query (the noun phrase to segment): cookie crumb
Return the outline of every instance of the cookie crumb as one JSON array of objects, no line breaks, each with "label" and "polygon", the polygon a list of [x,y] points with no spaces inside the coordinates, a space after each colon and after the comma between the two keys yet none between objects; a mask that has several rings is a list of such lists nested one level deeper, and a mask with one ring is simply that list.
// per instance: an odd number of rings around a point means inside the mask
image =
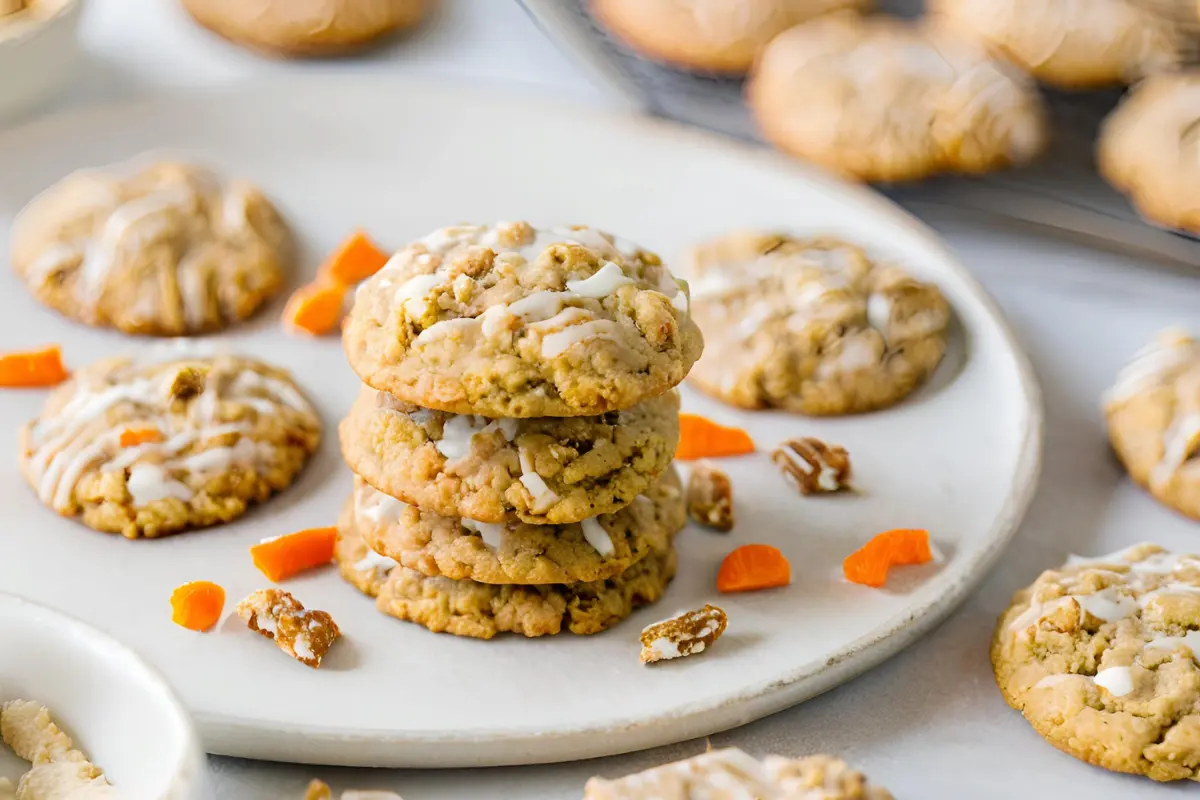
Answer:
[{"label": "cookie crumb", "polygon": [[848,452],[839,445],[828,445],[812,436],[786,440],[772,452],[772,460],[780,469],[786,480],[803,495],[833,493],[849,489],[852,471]]},{"label": "cookie crumb", "polygon": [[698,654],[710,647],[725,631],[727,624],[727,614],[718,607],[706,603],[702,609],[684,612],[649,626],[643,630],[640,639],[642,646],[640,661],[646,664]]},{"label": "cookie crumb", "polygon": [[314,669],[319,667],[323,658],[340,635],[338,626],[326,611],[308,610],[288,592],[274,588],[255,591],[237,604],[236,611],[248,628],[275,642],[280,649],[298,661]]},{"label": "cookie crumb", "polygon": [[699,462],[692,467],[687,486],[687,508],[689,516],[697,523],[721,532],[729,532],[734,526],[733,495],[731,481],[726,473],[706,462]]},{"label": "cookie crumb", "polygon": [[[115,798],[117,794],[98,767],[91,763],[83,753],[76,749],[70,737],[58,727],[47,708],[35,701],[14,700],[0,704],[0,739],[20,758],[31,763],[30,770],[19,780],[20,798],[62,797]],[[6,797],[5,781],[0,781],[0,797]]]},{"label": "cookie crumb", "polygon": [[[341,795],[341,800],[404,800],[399,795],[393,792],[384,790],[345,790]],[[333,800],[332,791],[328,785],[322,781],[314,778],[305,791],[304,800]]]}]

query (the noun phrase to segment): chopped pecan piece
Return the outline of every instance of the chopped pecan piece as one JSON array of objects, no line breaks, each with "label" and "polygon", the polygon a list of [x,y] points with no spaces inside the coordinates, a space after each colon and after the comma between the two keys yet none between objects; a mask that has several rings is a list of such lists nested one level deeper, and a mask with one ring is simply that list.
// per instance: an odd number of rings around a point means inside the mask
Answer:
[{"label": "chopped pecan piece", "polygon": [[277,589],[263,589],[252,593],[237,604],[236,611],[250,629],[274,641],[282,651],[313,669],[319,667],[324,656],[340,635],[339,628],[327,612],[307,609],[288,592]]},{"label": "chopped pecan piece", "polygon": [[730,531],[734,525],[732,485],[727,474],[705,462],[699,462],[692,467],[687,486],[687,508],[690,517],[699,524],[724,532]]},{"label": "chopped pecan piece", "polygon": [[786,479],[804,495],[836,492],[849,488],[851,476],[851,465],[848,452],[839,445],[827,445],[816,438],[806,437],[787,440],[772,452],[772,460],[778,465]]},{"label": "chopped pecan piece", "polygon": [[684,612],[676,616],[651,625],[644,629],[641,635],[642,650],[640,656],[641,662],[645,664],[697,654],[711,646],[723,633],[727,625],[727,616],[721,608],[706,604],[702,609]]}]

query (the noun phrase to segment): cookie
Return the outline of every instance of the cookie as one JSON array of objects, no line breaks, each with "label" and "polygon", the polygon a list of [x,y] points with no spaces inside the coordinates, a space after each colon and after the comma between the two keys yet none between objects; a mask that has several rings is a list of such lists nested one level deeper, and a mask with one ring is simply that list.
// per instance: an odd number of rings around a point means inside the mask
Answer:
[{"label": "cookie", "polygon": [[686,523],[682,486],[676,473],[672,469],[628,506],[613,513],[565,525],[534,525],[518,522],[493,524],[442,516],[405,504],[357,480],[353,498],[353,524],[370,549],[424,574],[496,584],[544,584],[604,580],[623,571],[653,551],[662,551],[670,538]]},{"label": "cookie", "polygon": [[365,383],[414,405],[454,413],[499,417],[584,416],[622,410],[663,393],[681,381],[702,350],[702,337],[687,313],[687,294],[655,255],[589,227],[536,231],[524,222],[445,228],[401,249],[380,272],[360,286],[342,338],[350,365]]},{"label": "cookie", "polygon": [[413,27],[425,16],[430,4],[429,0],[317,0],[301,3],[288,0],[183,0],[184,7],[197,22],[217,34],[236,43],[270,54],[292,57],[320,57],[340,55],[361,49],[390,34]]},{"label": "cookie", "polygon": [[450,414],[423,409],[371,389],[365,389],[339,428],[344,458],[352,470],[383,492],[435,513],[493,523],[516,519],[537,525],[569,523],[621,509],[641,493],[669,466],[679,440],[678,393],[671,391],[625,410],[592,417],[499,419]]},{"label": "cookie", "polygon": [[1083,90],[1132,83],[1142,77],[1176,67],[1184,57],[1187,40],[1178,22],[1162,12],[1167,4],[1141,0],[941,0],[930,0],[929,11],[950,34],[982,42],[1039,80],[1062,89]]},{"label": "cookie", "polygon": [[19,467],[43,503],[61,515],[80,518],[88,527],[133,538],[153,537],[231,521],[253,504],[289,487],[318,445],[321,429],[319,417],[286,372],[244,357],[221,356],[145,363],[126,358],[107,359],[91,365],[51,393],[39,418],[25,425],[19,433]]},{"label": "cookie", "polygon": [[913,279],[898,267],[875,263],[859,247],[833,239],[803,239],[781,234],[740,232],[696,246],[684,261],[691,282],[692,313],[708,344],[689,379],[696,387],[728,403],[747,409],[778,408],[810,415],[834,415],[869,411],[894,405],[923,383],[933,372],[943,355],[950,313],[948,303],[936,286]]},{"label": "cookie", "polygon": [[1113,448],[1133,480],[1148,490],[1160,503],[1200,520],[1200,343],[1180,331],[1170,330],[1159,335],[1156,340],[1136,354],[1130,364],[1121,371],[1114,386],[1104,396],[1104,409]]},{"label": "cookie", "polygon": [[1010,66],[988,56],[982,48],[953,38],[930,27],[889,18],[834,14],[795,27],[777,36],[765,49],[746,88],[747,102],[765,138],[783,150],[855,179],[878,181],[916,180],[937,173],[983,173],[1032,160],[1043,150],[1046,140],[1045,106],[1030,80]]},{"label": "cookie", "polygon": [[586,783],[584,800],[689,800],[693,798],[762,798],[830,800],[892,800],[892,795],[884,788],[870,784],[865,776],[839,759],[824,754],[794,759],[778,756],[768,756],[761,761],[736,748],[724,748],[612,780],[593,777]]},{"label": "cookie", "polygon": [[1200,632],[1200,556],[1171,554],[1154,545],[1144,544],[1094,559],[1073,557],[1061,568],[1044,572],[1032,586],[1018,592],[996,626],[991,653],[997,682],[1006,700],[1051,744],[1080,759],[1114,771],[1145,775],[1160,781],[1198,778],[1200,755]]},{"label": "cookie", "polygon": [[720,0],[591,0],[590,9],[593,16],[616,37],[639,54],[680,68],[714,73],[739,74],[748,70],[759,53],[773,37],[790,27],[834,10],[867,7],[869,0],[742,0],[732,3]]},{"label": "cookie", "polygon": [[1194,187],[1200,173],[1195,153],[1200,146],[1200,69],[1177,74],[1152,76],[1136,87],[1103,122],[1097,144],[1097,162],[1101,174],[1109,184],[1126,195],[1144,217],[1161,226],[1200,233],[1200,201],[1195,196]]},{"label": "cookie", "polygon": [[282,287],[291,252],[290,236],[278,212],[258,189],[243,181],[221,182],[215,174],[196,166],[162,161],[128,176],[91,170],[72,173],[33,200],[19,215],[13,227],[11,256],[16,273],[39,301],[71,319],[98,327],[112,327],[130,334],[179,336],[217,331],[254,313]]}]

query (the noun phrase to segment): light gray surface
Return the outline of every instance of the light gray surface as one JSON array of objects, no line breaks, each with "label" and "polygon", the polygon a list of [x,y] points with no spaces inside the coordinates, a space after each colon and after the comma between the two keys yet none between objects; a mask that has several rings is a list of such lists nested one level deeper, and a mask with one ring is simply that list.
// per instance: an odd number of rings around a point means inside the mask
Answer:
[{"label": "light gray surface", "polygon": [[[930,206],[913,209],[940,230],[1001,301],[1031,354],[1045,390],[1048,432],[1043,484],[1029,517],[1004,561],[981,591],[936,632],[892,661],[838,690],[779,715],[712,739],[715,746],[735,744],[755,753],[832,751],[853,760],[902,798],[1087,797],[1091,800],[1182,796],[1190,787],[1161,787],[1088,768],[1044,744],[1002,701],[991,680],[986,649],[993,621],[1011,592],[1070,552],[1102,552],[1149,537],[1174,547],[1192,547],[1196,526],[1159,508],[1130,485],[1110,458],[1095,400],[1124,358],[1160,327],[1172,321],[1196,323],[1200,286],[1195,280],[1094,251],[997,227],[995,220]],[[446,0],[440,20],[424,34],[363,63],[294,66],[265,61],[240,53],[188,26],[171,0],[92,0],[84,25],[91,57],[74,99],[91,102],[129,95],[145,85],[213,84],[276,70],[398,70],[532,84],[601,102],[606,100],[534,28],[517,7],[501,0]],[[614,775],[703,750],[703,741],[639,754],[583,764],[462,772],[378,772],[322,769],[211,759],[216,796],[239,800],[299,797],[309,777],[320,776],[341,788],[395,788],[409,800],[444,798],[578,798],[587,775]],[[419,686],[413,692],[435,691],[438,687]]]}]

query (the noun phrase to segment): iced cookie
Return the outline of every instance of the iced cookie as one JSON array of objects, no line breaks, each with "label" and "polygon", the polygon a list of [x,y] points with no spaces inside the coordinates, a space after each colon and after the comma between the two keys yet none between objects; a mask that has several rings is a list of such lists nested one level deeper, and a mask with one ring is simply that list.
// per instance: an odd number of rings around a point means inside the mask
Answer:
[{"label": "iced cookie", "polygon": [[299,3],[294,0],[183,0],[184,7],[198,23],[227,39],[255,49],[278,55],[304,57],[339,55],[359,49],[395,32],[413,27],[425,16],[431,0],[313,0]]},{"label": "iced cookie", "polygon": [[824,754],[794,759],[770,755],[761,761],[736,748],[725,748],[611,780],[594,777],[586,784],[584,800],[690,800],[694,798],[776,798],[782,800],[892,800],[892,795],[884,788],[870,784],[865,776],[839,759]]},{"label": "iced cookie", "polygon": [[77,517],[96,530],[121,534],[129,538],[152,537],[230,521],[243,513],[248,506],[288,487],[317,447],[322,423],[286,372],[246,358],[221,356],[142,363],[127,358],[97,361],[50,394],[40,417],[24,426],[19,433],[20,469],[43,503],[63,516]]},{"label": "iced cookie", "polygon": [[177,336],[215,331],[249,316],[281,288],[290,255],[290,236],[276,209],[257,188],[243,181],[222,182],[213,173],[192,165],[162,162],[127,176],[99,171],[79,171],[67,177],[34,199],[18,216],[12,231],[12,262],[19,277],[42,303],[70,318],[93,326],[113,327],[130,334]]},{"label": "iced cookie", "polygon": [[1032,586],[1017,593],[996,626],[991,653],[997,682],[1008,703],[1016,709],[1054,746],[1080,759],[1111,770],[1144,775],[1162,781],[1196,778],[1200,757],[1200,666],[1200,557],[1174,554],[1144,543],[1098,559],[1071,557],[1064,567],[1044,572]]},{"label": "iced cookie", "polygon": [[1163,14],[1147,0],[930,0],[929,11],[949,33],[984,43],[1039,80],[1061,88],[1079,90],[1130,83],[1149,74],[1173,68],[1182,60],[1186,41],[1176,21]]},{"label": "iced cookie", "polygon": [[524,222],[444,228],[400,250],[387,266],[360,287],[342,336],[349,362],[365,383],[415,405],[454,413],[502,417],[586,416],[625,409],[666,391],[680,382],[702,350],[701,335],[687,313],[687,293],[655,255],[591,228],[571,228],[536,231]]},{"label": "iced cookie", "polygon": [[669,540],[686,522],[681,482],[672,469],[628,506],[613,513],[565,525],[534,525],[518,522],[494,524],[436,515],[398,501],[358,480],[353,496],[353,525],[371,549],[423,574],[497,584],[544,584],[601,580],[618,574],[654,551],[662,551]]},{"label": "iced cookie", "polygon": [[1200,233],[1200,199],[1193,190],[1200,175],[1200,71],[1190,71],[1177,74],[1153,76],[1137,86],[1103,123],[1097,145],[1097,160],[1101,174],[1112,186],[1125,194],[1144,217],[1159,225]]},{"label": "iced cookie", "polygon": [[929,27],[883,17],[835,14],[792,28],[772,40],[757,63],[747,89],[747,99],[764,137],[782,149],[856,179],[883,181],[915,180],[937,173],[981,173],[1032,160],[1042,150],[1047,136],[1043,104],[1032,82],[1009,65],[990,58],[981,47],[952,38]]},{"label": "iced cookie", "polygon": [[739,74],[748,70],[758,54],[774,36],[792,26],[837,9],[861,8],[870,4],[868,0],[714,0],[591,0],[590,9],[595,18],[632,49],[649,58],[682,68],[706,72]]},{"label": "iced cookie", "polygon": [[695,247],[684,261],[692,286],[692,314],[709,344],[689,378],[695,386],[733,405],[750,409],[779,408],[811,415],[836,415],[880,409],[899,402],[927,379],[942,358],[950,313],[948,303],[935,285],[916,280],[897,267],[875,263],[857,246],[830,239],[802,239],[775,234],[742,231]]},{"label": "iced cookie", "polygon": [[679,397],[673,390],[625,410],[592,417],[501,419],[456,415],[423,409],[366,388],[339,429],[344,457],[349,467],[381,491],[435,513],[493,523],[514,519],[541,525],[574,522],[620,509],[640,494],[668,467],[679,439]]},{"label": "iced cookie", "polygon": [[1105,394],[1104,407],[1110,438],[1116,453],[1133,479],[1163,504],[1200,520],[1200,344],[1182,332],[1171,330],[1163,333],[1152,343],[1138,352],[1118,376],[1116,384]]}]

